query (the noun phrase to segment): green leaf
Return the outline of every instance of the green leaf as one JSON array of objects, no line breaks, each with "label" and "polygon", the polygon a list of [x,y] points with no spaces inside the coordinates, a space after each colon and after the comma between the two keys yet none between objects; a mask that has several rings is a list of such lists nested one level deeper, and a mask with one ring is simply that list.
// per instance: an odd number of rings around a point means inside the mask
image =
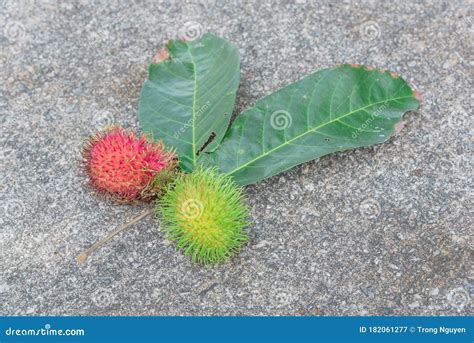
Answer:
[{"label": "green leaf", "polygon": [[215,149],[223,138],[232,114],[240,78],[240,65],[238,53],[235,47],[228,41],[210,34],[205,34],[199,39],[192,41],[173,40],[167,44],[167,50],[163,50],[158,54],[159,60],[149,65],[149,75],[142,88],[139,104],[139,121],[143,132],[152,134],[155,139],[162,139],[166,145],[175,148],[180,159],[180,165],[183,170],[189,172],[195,169],[200,154]]},{"label": "green leaf", "polygon": [[419,102],[411,89],[403,79],[393,73],[361,67],[357,65],[344,65],[323,70],[310,75],[258,101],[255,106],[242,112],[229,129],[219,148],[203,157],[202,163],[206,165],[215,165],[224,173],[232,176],[239,185],[250,184],[277,174],[302,163],[333,152],[381,143],[387,140],[397,129],[401,129],[401,120],[404,113],[418,108]]}]

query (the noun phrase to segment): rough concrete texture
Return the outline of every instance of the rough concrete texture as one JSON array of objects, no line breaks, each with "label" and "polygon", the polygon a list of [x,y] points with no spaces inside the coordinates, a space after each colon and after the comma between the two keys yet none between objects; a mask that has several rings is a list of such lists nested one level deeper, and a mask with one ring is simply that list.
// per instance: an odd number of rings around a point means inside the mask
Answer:
[{"label": "rough concrete texture", "polygon": [[[144,1],[103,3],[98,1],[4,1],[0,1],[1,218],[0,245],[0,315],[461,315],[473,314],[474,271],[473,266],[472,171],[472,21],[472,1],[396,1],[292,2],[196,1],[176,2]],[[425,97],[419,112],[406,114],[406,128],[384,145],[329,155],[246,189],[252,212],[251,241],[233,261],[213,268],[193,265],[160,233],[159,224],[150,218],[136,225],[96,252],[84,266],[77,265],[76,254],[145,208],[112,204],[93,196],[79,170],[80,150],[85,138],[97,129],[115,121],[137,129],[137,102],[150,59],[167,38],[180,36],[183,32],[191,36],[210,31],[230,39],[241,53],[242,80],[238,98],[238,110],[254,103],[257,99],[316,70],[344,62],[367,64],[398,72]]]}]

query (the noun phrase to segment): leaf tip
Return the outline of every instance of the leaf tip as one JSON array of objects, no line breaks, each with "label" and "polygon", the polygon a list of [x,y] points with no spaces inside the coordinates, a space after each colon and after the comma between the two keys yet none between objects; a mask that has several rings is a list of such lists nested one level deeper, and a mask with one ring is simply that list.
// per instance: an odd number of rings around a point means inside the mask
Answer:
[{"label": "leaf tip", "polygon": [[169,58],[169,53],[167,48],[161,48],[163,49],[159,49],[152,59],[151,63],[154,64],[158,64],[165,60]]},{"label": "leaf tip", "polygon": [[403,129],[406,123],[405,121],[399,121],[401,122],[397,122],[394,126],[394,131],[395,129],[394,135],[398,135]]},{"label": "leaf tip", "polygon": [[350,67],[355,68],[360,68],[361,65],[359,64],[349,64]]},{"label": "leaf tip", "polygon": [[423,98],[422,99],[422,94],[419,92],[415,90],[413,91],[412,92],[413,95],[418,101],[422,102]]}]

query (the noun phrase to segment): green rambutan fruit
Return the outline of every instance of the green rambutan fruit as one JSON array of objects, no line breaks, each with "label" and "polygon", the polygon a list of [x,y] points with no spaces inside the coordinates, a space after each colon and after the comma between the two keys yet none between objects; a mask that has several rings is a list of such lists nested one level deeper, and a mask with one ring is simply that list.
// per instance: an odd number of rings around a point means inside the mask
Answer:
[{"label": "green rambutan fruit", "polygon": [[184,251],[185,255],[190,256],[194,262],[209,264],[224,262],[236,253],[248,239],[247,231],[243,229],[249,224],[249,211],[244,201],[242,188],[236,185],[231,178],[222,174],[220,176],[215,169],[204,169],[200,168],[191,173],[178,176],[168,190],[157,203],[156,210],[162,221],[163,227],[169,238],[177,243],[177,247]]}]

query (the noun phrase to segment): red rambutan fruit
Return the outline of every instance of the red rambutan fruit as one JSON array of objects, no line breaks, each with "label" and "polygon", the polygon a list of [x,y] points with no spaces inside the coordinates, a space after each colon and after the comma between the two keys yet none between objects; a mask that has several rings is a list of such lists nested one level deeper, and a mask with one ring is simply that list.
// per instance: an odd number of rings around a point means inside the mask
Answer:
[{"label": "red rambutan fruit", "polygon": [[149,142],[145,135],[138,136],[132,130],[126,130],[119,126],[113,126],[90,137],[83,150],[83,154],[86,172],[90,179],[90,183],[95,190],[102,194],[106,194],[119,201],[126,202],[132,202],[137,200],[148,201],[157,196],[173,178],[174,170],[177,164],[174,152],[166,149],[162,142]]}]

